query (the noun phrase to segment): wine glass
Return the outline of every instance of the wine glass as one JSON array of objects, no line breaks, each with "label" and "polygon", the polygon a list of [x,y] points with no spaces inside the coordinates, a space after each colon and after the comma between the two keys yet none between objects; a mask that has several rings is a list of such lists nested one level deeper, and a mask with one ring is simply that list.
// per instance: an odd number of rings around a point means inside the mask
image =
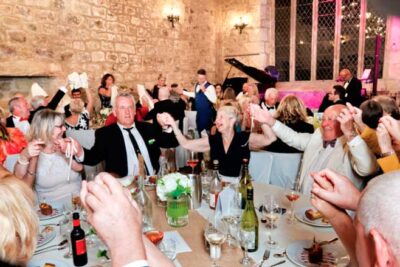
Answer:
[{"label": "wine glass", "polygon": [[235,247],[239,246],[233,234],[237,232],[240,222],[242,213],[240,197],[238,190],[238,185],[236,184],[231,184],[230,186],[235,192],[235,193],[231,202],[230,200],[228,216],[226,216],[222,218],[223,222],[225,222],[227,230],[227,238],[226,243],[227,243],[229,247]]},{"label": "wine glass", "polygon": [[172,261],[174,261],[176,257],[176,242],[175,240],[171,238],[166,238],[168,239],[163,239],[161,243],[160,244],[160,251]]},{"label": "wine glass", "polygon": [[290,201],[290,215],[288,218],[288,223],[290,224],[294,224],[296,221],[294,215],[294,202],[296,202],[300,197],[300,185],[298,180],[294,181],[291,181],[289,180],[286,185],[285,194],[286,198]]},{"label": "wine glass", "polygon": [[73,211],[75,211],[79,212],[83,209],[82,208],[81,202],[80,195],[81,194],[74,192],[72,193],[71,194],[71,202]]},{"label": "wine glass", "polygon": [[244,230],[245,229],[251,228],[254,226],[249,222],[242,222],[243,229],[241,229],[239,233],[240,241],[243,251],[243,257],[240,261],[239,260],[240,264],[247,266],[250,265],[254,265],[255,263],[254,259],[249,256],[248,253],[248,248],[249,244],[254,238],[253,232],[248,231]]},{"label": "wine glass", "polygon": [[68,243],[68,251],[62,256],[65,258],[70,258],[72,257],[71,246],[71,230],[72,232],[70,221],[68,220],[64,220],[60,221],[60,233],[63,238],[67,239]]},{"label": "wine glass", "polygon": [[210,223],[206,226],[204,233],[205,238],[210,245],[210,257],[212,260],[212,267],[218,267],[217,262],[217,260],[221,258],[221,245],[225,242],[226,236],[223,226],[223,225],[219,224],[217,219],[214,215],[211,219]]},{"label": "wine glass", "polygon": [[190,151],[190,155],[188,161],[187,159],[187,164],[192,168],[192,172],[194,175],[194,169],[197,165],[199,161],[198,157],[198,153],[193,151]]},{"label": "wine glass", "polygon": [[267,241],[267,245],[268,245],[272,248],[276,247],[278,243],[272,239],[272,229],[277,228],[277,224],[281,215],[281,209],[278,204],[274,196],[266,196],[266,201],[262,208],[262,212],[263,216],[266,220],[266,226],[269,230],[270,228],[269,234],[269,238]]},{"label": "wine glass", "polygon": [[209,195],[210,183],[212,179],[212,176],[207,172],[201,174],[202,190],[202,197],[208,204],[209,202]]}]

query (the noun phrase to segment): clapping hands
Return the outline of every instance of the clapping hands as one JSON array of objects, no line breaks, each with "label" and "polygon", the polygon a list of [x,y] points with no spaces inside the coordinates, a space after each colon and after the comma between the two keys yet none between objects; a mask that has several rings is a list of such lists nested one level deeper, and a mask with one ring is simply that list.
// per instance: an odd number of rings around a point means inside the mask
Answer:
[{"label": "clapping hands", "polygon": [[275,120],[266,107],[264,103],[263,103],[261,108],[259,105],[254,104],[250,104],[249,109],[251,116],[256,120],[263,124],[263,123],[267,124],[272,127],[274,125],[275,121]]}]

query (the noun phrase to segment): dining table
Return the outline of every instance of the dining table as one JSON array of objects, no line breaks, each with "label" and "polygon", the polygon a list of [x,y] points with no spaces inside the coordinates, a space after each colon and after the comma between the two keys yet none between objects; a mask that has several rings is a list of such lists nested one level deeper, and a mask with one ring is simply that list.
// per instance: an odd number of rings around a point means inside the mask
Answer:
[{"label": "dining table", "polygon": [[[288,223],[288,212],[280,217],[277,228],[272,231],[272,237],[279,244],[274,248],[269,248],[267,244],[268,236],[270,232],[267,228],[265,224],[261,222],[262,214],[258,211],[258,207],[264,203],[266,195],[274,196],[280,206],[289,210],[290,203],[285,196],[285,189],[269,184],[253,182],[254,190],[254,202],[259,221],[259,243],[258,250],[249,254],[257,263],[261,262],[264,253],[266,249],[270,249],[271,255],[262,265],[267,267],[284,260],[286,261],[278,266],[299,266],[286,257],[277,258],[272,254],[285,252],[289,245],[296,241],[306,240],[310,241],[314,239],[321,241],[334,239],[337,236],[332,227],[318,227],[305,223],[301,219],[292,224]],[[147,192],[153,202],[152,208],[153,228],[164,232],[177,231],[190,248],[191,252],[178,253],[174,262],[176,266],[191,267],[211,266],[212,262],[205,245],[204,234],[204,229],[208,223],[207,218],[215,212],[209,208],[208,204],[203,200],[200,207],[189,211],[189,223],[185,226],[177,228],[168,225],[165,212],[165,207],[158,206],[156,202],[156,192],[154,187],[148,187]],[[242,266],[239,262],[244,255],[240,247],[232,248],[224,244],[222,247],[222,255],[218,262],[218,266]],[[61,261],[67,266],[74,266],[71,258],[62,257],[67,249],[58,251],[51,251],[33,256],[30,262],[37,262],[51,259]],[[99,246],[92,247],[88,246],[88,264],[85,266],[111,266],[110,261],[95,257]],[[295,203],[295,211],[302,211],[311,206],[310,201],[310,197],[306,195],[300,195],[300,197]],[[48,224],[57,224],[64,217],[60,216],[52,219],[39,221],[42,227]],[[42,247],[56,245],[63,239],[57,228],[57,236],[50,242]],[[343,255],[344,249],[339,239],[336,243],[336,245]]]}]

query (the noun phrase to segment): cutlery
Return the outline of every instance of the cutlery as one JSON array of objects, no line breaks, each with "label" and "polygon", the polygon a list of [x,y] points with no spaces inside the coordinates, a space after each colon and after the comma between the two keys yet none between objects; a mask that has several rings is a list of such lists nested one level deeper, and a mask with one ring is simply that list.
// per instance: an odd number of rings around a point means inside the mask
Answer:
[{"label": "cutlery", "polygon": [[273,256],[278,258],[283,257],[287,256],[286,255],[286,251],[285,251],[281,253],[275,253]]},{"label": "cutlery", "polygon": [[266,249],[263,255],[263,258],[261,262],[261,263],[257,266],[262,267],[263,263],[267,260],[268,260],[268,259],[270,255],[270,250],[268,249]]},{"label": "cutlery", "polygon": [[68,245],[66,243],[65,245],[58,247],[48,249],[44,249],[40,251],[34,253],[34,255],[38,255],[39,254],[48,252],[58,250],[62,250],[66,248],[67,248]]},{"label": "cutlery", "polygon": [[286,260],[283,260],[281,261],[269,266],[270,267],[272,267],[280,265],[286,262]]},{"label": "cutlery", "polygon": [[40,252],[48,249],[54,247],[61,247],[68,243],[68,240],[66,239],[64,240],[62,240],[59,244],[53,245],[43,248],[38,249],[34,252],[36,253],[39,253]]},{"label": "cutlery", "polygon": [[333,239],[328,241],[323,241],[319,243],[320,246],[330,244],[335,242],[339,239],[337,237]]}]

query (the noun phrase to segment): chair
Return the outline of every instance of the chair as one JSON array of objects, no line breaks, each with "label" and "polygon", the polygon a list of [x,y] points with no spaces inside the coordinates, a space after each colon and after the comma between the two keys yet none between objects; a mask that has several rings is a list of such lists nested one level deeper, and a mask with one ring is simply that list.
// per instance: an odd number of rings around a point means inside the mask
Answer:
[{"label": "chair", "polygon": [[272,165],[270,175],[270,184],[278,186],[285,188],[285,187],[289,181],[294,181],[296,177],[301,163],[302,153],[282,153],[266,152],[272,155]]},{"label": "chair", "polygon": [[270,182],[270,176],[272,165],[273,160],[272,156],[269,152],[263,151],[260,151],[256,152],[251,152],[249,164],[249,168],[250,176],[251,174],[253,180],[257,182],[269,184]]},{"label": "chair", "polygon": [[14,171],[14,167],[18,159],[19,155],[20,154],[14,154],[12,155],[8,155],[6,158],[5,163],[4,161],[4,166],[9,172],[13,173]]}]

